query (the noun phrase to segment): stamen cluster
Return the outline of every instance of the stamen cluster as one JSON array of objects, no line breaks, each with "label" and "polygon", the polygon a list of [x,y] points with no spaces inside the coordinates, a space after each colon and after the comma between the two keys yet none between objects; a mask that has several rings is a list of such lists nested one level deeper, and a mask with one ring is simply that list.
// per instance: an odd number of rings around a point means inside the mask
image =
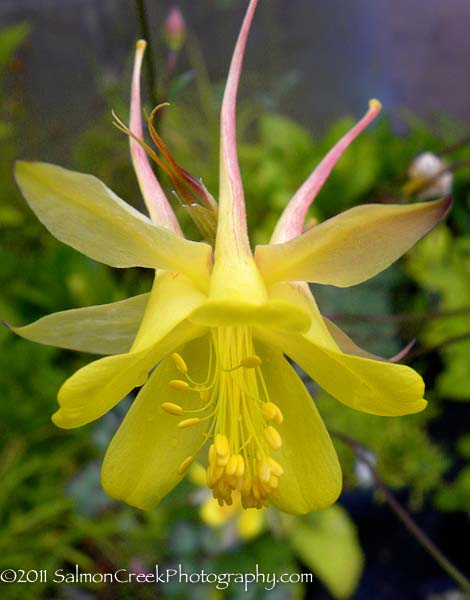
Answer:
[{"label": "stamen cluster", "polygon": [[[269,504],[269,499],[278,486],[279,478],[283,473],[283,467],[270,455],[282,447],[282,438],[275,426],[283,423],[283,416],[279,407],[270,400],[262,372],[262,359],[255,353],[250,327],[226,327],[213,330],[210,337],[210,352],[208,373],[205,382],[197,382],[190,377],[188,367],[182,356],[176,353],[172,355],[174,365],[184,378],[171,380],[168,386],[181,392],[197,392],[201,401],[201,406],[193,410],[185,410],[181,405],[170,402],[163,403],[162,407],[168,414],[186,417],[177,423],[177,428],[182,429],[207,421],[208,425],[199,450],[210,441],[208,451],[207,484],[220,505],[232,504],[232,493],[240,492],[243,508],[260,508]],[[197,453],[183,460],[178,470],[180,474],[184,473],[195,460]]]}]

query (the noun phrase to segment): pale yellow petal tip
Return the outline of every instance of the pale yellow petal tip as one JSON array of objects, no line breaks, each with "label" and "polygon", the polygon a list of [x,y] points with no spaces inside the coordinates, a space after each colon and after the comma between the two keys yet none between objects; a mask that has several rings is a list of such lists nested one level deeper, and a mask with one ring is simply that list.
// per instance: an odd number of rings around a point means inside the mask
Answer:
[{"label": "pale yellow petal tip", "polygon": [[415,413],[423,411],[427,407],[428,403],[428,401],[423,398],[423,399],[416,403],[415,408],[412,412],[413,413]]},{"label": "pale yellow petal tip", "polygon": [[421,412],[426,409],[428,403],[425,399],[421,399],[405,405],[397,406],[396,411],[392,411],[388,414],[379,416],[386,416],[397,417],[410,415],[415,414]]},{"label": "pale yellow petal tip", "polygon": [[35,165],[34,164],[34,162],[22,160],[16,160],[14,164],[14,171],[16,175],[20,174],[26,169],[27,171],[28,167]]},{"label": "pale yellow petal tip", "polygon": [[33,178],[37,178],[44,174],[48,175],[48,169],[55,168],[59,168],[53,165],[39,161],[35,161],[23,160],[19,159],[15,161],[14,168],[14,174],[17,182],[20,187],[25,180],[31,177]]},{"label": "pale yellow petal tip", "polygon": [[74,428],[74,425],[71,425],[69,420],[65,417],[64,416],[63,411],[60,409],[52,415],[51,419],[54,424],[55,425],[60,428],[65,429],[69,429]]},{"label": "pale yellow petal tip", "polygon": [[104,479],[102,474],[101,479],[101,484],[104,491],[109,497],[115,500],[121,501],[142,511],[148,511],[156,507],[159,503],[161,499],[160,498],[156,498],[150,495],[146,497],[142,492],[132,493],[129,489],[129,493],[122,491],[121,487],[115,488],[114,485],[115,482],[110,480],[109,482]]},{"label": "pale yellow petal tip", "polygon": [[87,418],[82,411],[77,411],[71,408],[61,406],[60,397],[59,402],[60,407],[51,417],[52,422],[58,427],[62,429],[73,429],[84,426],[96,418]]},{"label": "pale yellow petal tip", "polygon": [[369,100],[369,109],[372,110],[379,112],[382,110],[382,104],[378,99],[374,98],[373,98]]}]

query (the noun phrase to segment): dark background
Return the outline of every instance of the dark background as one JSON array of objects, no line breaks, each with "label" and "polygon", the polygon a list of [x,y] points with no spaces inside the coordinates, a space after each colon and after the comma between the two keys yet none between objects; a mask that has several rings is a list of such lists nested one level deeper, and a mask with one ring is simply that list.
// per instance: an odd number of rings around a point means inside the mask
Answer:
[{"label": "dark background", "polygon": [[[405,109],[429,121],[438,112],[444,112],[464,121],[470,120],[469,58],[470,54],[470,2],[462,0],[261,0],[250,45],[242,90],[264,94],[266,103],[306,125],[314,132],[324,132],[326,124],[343,115],[362,113],[369,97],[379,97],[389,113]],[[100,89],[109,80],[120,76],[138,33],[133,1],[127,0],[0,0],[0,27],[23,20],[31,22],[32,32],[23,54],[24,68],[11,84],[21,86],[26,106],[41,124],[40,131],[24,133],[53,158],[58,147],[51,144],[50,136],[57,133],[56,143],[65,144],[102,109]],[[224,78],[245,4],[243,0],[181,0],[179,4],[188,22],[188,28],[200,44],[211,77],[217,82]],[[164,18],[172,4],[171,0],[146,0],[153,37],[158,40]]]}]

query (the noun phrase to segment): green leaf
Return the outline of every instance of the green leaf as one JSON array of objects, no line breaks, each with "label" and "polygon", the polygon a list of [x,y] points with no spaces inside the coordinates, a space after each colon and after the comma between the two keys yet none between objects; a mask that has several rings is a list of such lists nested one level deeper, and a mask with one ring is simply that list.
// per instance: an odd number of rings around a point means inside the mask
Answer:
[{"label": "green leaf", "polygon": [[465,434],[461,436],[457,442],[457,448],[460,455],[464,458],[470,459],[470,434]]},{"label": "green leaf", "polygon": [[437,508],[444,512],[461,511],[469,512],[470,506],[470,467],[466,467],[460,471],[455,480],[450,484],[443,486],[438,492],[435,497],[435,504]]},{"label": "green leaf", "polygon": [[11,59],[13,54],[24,41],[29,33],[30,31],[30,27],[28,23],[23,22],[9,27],[3,30],[0,34],[0,74]]},{"label": "green leaf", "polygon": [[186,71],[173,80],[170,85],[168,91],[167,96],[169,101],[173,101],[191,84],[194,79],[194,75],[193,71]]},{"label": "green leaf", "polygon": [[351,597],[357,586],[363,569],[364,561],[363,554],[358,539],[356,530],[346,511],[339,504],[325,510],[302,517],[293,518],[288,525],[287,537],[290,544],[300,559],[322,582],[327,588],[333,597],[340,600]]},{"label": "green leaf", "polygon": [[276,150],[287,155],[299,154],[311,152],[313,146],[311,137],[307,130],[291,120],[283,116],[271,114],[264,114],[260,119],[259,125],[261,140],[265,152],[266,151]]},{"label": "green leaf", "polygon": [[[410,274],[429,294],[431,299],[437,292],[439,300],[437,310],[450,311],[459,311],[466,308],[470,310],[470,235],[464,235],[454,239],[449,228],[443,223],[417,244],[410,254],[407,261],[407,269]],[[456,400],[470,400],[468,381],[469,375],[468,357],[470,350],[470,340],[466,339],[446,346],[445,342],[450,339],[470,333],[470,324],[469,313],[461,313],[430,321],[425,326],[420,336],[425,346],[431,347],[442,345],[441,353],[445,363],[445,369],[437,378],[437,390],[442,396]]]}]

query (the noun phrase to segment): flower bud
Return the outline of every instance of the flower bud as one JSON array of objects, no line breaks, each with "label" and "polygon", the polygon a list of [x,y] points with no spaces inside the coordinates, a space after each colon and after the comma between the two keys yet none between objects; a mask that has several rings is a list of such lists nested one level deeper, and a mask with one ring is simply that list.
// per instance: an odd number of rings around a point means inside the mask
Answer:
[{"label": "flower bud", "polygon": [[166,42],[169,48],[174,51],[179,51],[183,45],[186,37],[186,25],[181,11],[175,4],[170,10],[165,21],[164,28],[164,34]]},{"label": "flower bud", "polygon": [[409,179],[403,189],[404,195],[409,196],[416,195],[419,200],[426,200],[432,198],[446,196],[451,193],[453,178],[452,173],[446,169],[447,165],[440,157],[430,152],[423,152],[416,157],[411,164],[408,170],[408,175]]}]

